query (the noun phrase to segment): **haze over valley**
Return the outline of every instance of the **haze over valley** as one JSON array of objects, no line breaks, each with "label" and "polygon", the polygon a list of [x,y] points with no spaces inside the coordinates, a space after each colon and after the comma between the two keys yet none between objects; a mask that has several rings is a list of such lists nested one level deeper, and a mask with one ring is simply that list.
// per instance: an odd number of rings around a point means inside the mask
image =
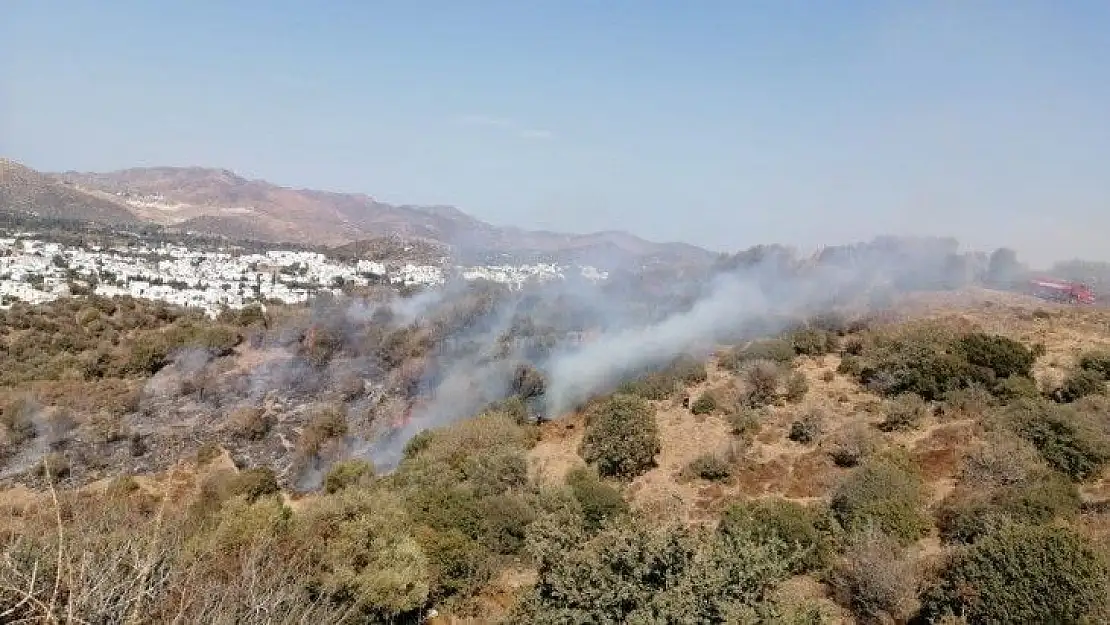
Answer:
[{"label": "haze over valley", "polygon": [[823,625],[1110,622],[1110,207],[1108,89],[1110,13],[1102,3],[955,3],[812,6],[654,3],[446,4],[326,3],[320,6],[200,0],[188,3],[12,3],[0,27],[0,257],[0,622],[210,624],[719,623]]}]

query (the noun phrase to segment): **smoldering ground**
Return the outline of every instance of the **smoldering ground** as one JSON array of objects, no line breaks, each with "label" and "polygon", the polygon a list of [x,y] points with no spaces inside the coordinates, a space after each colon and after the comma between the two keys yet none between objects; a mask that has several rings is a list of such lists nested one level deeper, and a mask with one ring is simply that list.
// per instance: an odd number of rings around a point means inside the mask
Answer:
[{"label": "smoldering ground", "polygon": [[[949,241],[904,241],[884,239],[865,244],[826,249],[814,257],[800,258],[785,248],[760,247],[723,259],[716,266],[670,278],[656,273],[650,280],[616,278],[599,284],[571,281],[529,285],[518,291],[482,281],[426,290],[411,297],[373,300],[320,299],[306,312],[268,329],[251,354],[259,361],[239,372],[225,372],[207,393],[210,406],[264,405],[294,415],[302,405],[326,400],[341,406],[351,422],[338,457],[355,456],[370,459],[380,471],[389,471],[402,459],[404,446],[419,432],[469,417],[514,393],[513,377],[522,364],[537,370],[546,382],[533,416],[553,420],[576,405],[686,354],[704,356],[718,345],[777,332],[805,316],[886,293],[919,288],[947,288],[968,281],[969,255],[960,255]],[[187,357],[174,366],[177,375],[198,377]],[[332,458],[313,463],[317,476]],[[295,439],[299,425],[281,434]],[[312,487],[317,479],[300,480],[301,486]],[[167,381],[151,380],[151,392]]]}]

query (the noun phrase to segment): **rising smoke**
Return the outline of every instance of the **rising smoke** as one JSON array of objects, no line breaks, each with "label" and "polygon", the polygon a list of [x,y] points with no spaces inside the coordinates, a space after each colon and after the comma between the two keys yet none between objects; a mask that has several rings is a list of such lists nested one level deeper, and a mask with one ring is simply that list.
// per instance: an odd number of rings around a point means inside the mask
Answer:
[{"label": "rising smoke", "polygon": [[[545,380],[543,395],[532,406],[538,418],[557,419],[583,402],[687,354],[704,356],[720,345],[778,332],[806,316],[902,290],[961,286],[981,272],[976,256],[958,253],[953,241],[880,239],[867,244],[828,249],[813,258],[799,258],[781,247],[753,248],[704,270],[644,279],[634,271],[602,285],[570,281],[531,285],[516,293],[493,284],[453,284],[405,298],[320,301],[305,317],[270,328],[258,342],[257,359],[238,375],[211,375],[210,403],[226,410],[239,405],[263,405],[287,414],[303,414],[302,406],[325,399],[342,403],[351,423],[345,454],[370,459],[380,471],[389,471],[402,460],[404,447],[418,433],[474,415],[513,392],[513,377],[523,363],[537,370]],[[187,379],[205,377],[196,371],[202,355],[183,353],[165,375],[151,380],[150,395],[159,394]],[[310,477],[293,480],[311,489],[324,472],[315,464]]]}]

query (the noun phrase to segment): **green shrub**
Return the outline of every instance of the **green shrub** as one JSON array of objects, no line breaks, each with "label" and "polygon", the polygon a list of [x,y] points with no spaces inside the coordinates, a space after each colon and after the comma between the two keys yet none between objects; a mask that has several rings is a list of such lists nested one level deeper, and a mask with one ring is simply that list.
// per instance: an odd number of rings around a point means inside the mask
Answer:
[{"label": "green shrub", "polygon": [[733,504],[724,510],[717,531],[728,534],[749,535],[756,539],[765,541],[775,539],[797,546],[801,551],[792,568],[792,573],[799,574],[821,570],[830,563],[833,553],[833,547],[828,532],[827,516],[815,509],[795,502],[773,498]]},{"label": "green shrub", "polygon": [[1064,380],[1062,386],[1053,392],[1053,399],[1060,403],[1071,403],[1088,396],[1101,395],[1107,394],[1107,386],[1106,379],[1101,372],[1087,369],[1079,369],[1070,373]]},{"label": "green shrub", "polygon": [[937,525],[941,540],[950,544],[970,544],[995,532],[1013,522],[1007,513],[987,497],[962,497],[945,500],[937,511]]},{"label": "green shrub", "polygon": [[738,372],[748,363],[764,360],[784,365],[791,363],[796,355],[793,343],[787,340],[779,339],[764,339],[755,341],[743,347],[736,348],[727,352],[721,356],[719,363],[722,367],[731,371]]},{"label": "green shrub", "polygon": [[669,367],[668,371],[681,382],[688,385],[704,383],[708,380],[708,372],[703,361],[690,357],[680,357]]},{"label": "green shrub", "polygon": [[807,328],[795,332],[791,335],[790,340],[795,353],[800,355],[821,356],[833,352],[837,349],[837,340],[835,334],[814,328]]},{"label": "green shrub", "polygon": [[[946,414],[956,414],[974,418],[981,417],[997,405],[1000,395],[994,394],[979,386],[971,386],[966,388],[954,390],[946,392],[943,398],[943,409]],[[1000,385],[1005,385],[1009,382],[1027,380],[1024,378],[1011,378],[1003,381]],[[1034,396],[1040,395],[1034,384]]]},{"label": "green shrub", "polygon": [[262,497],[279,493],[280,489],[275,473],[269,467],[258,467],[241,471],[234,480],[232,488],[232,495],[244,495],[248,502],[253,502]]},{"label": "green shrub", "polygon": [[702,394],[698,399],[691,404],[690,409],[693,414],[698,415],[710,414],[717,409],[717,402],[715,396],[711,393],[707,392]]},{"label": "green shrub", "polygon": [[660,441],[654,411],[644,400],[630,396],[617,394],[601,402],[588,412],[586,431],[578,452],[587,463],[596,465],[600,475],[630,478],[640,475],[655,466],[655,456],[660,452]]},{"label": "green shrub", "polygon": [[850,355],[844,355],[841,359],[837,367],[836,372],[844,375],[859,376],[863,370],[863,366],[862,362],[858,356]]},{"label": "green shrub", "polygon": [[365,459],[351,458],[335,463],[329,470],[324,479],[324,493],[332,494],[349,487],[359,485],[367,485],[373,480],[375,473],[373,465]]},{"label": "green shrub", "polygon": [[[481,518],[479,508],[481,502],[470,489],[461,484],[445,482],[423,485],[408,492],[405,501],[406,508],[413,522],[440,531],[458,530],[470,538],[477,539],[480,535]],[[350,491],[358,492],[364,489],[345,489],[340,494]]]},{"label": "green shrub", "polygon": [[704,453],[692,460],[687,466],[685,472],[689,475],[709,481],[724,481],[729,479],[732,474],[731,468],[727,462],[717,455],[712,453]]},{"label": "green shrub", "polygon": [[492,565],[488,551],[475,540],[454,529],[440,531],[425,527],[418,530],[415,536],[420,550],[426,559],[428,578],[428,596],[440,602],[452,596],[465,596],[473,594],[492,577]]},{"label": "green shrub", "polygon": [[610,519],[625,515],[629,512],[629,507],[618,490],[599,480],[595,473],[585,468],[577,468],[567,473],[566,482],[580,506],[586,529],[595,530],[599,528]]},{"label": "green shrub", "polygon": [[1093,350],[1081,354],[1078,364],[1081,369],[1097,372],[1105,379],[1110,379],[1110,351],[1106,350]]},{"label": "green shrub", "polygon": [[[311,545],[313,559],[320,570],[309,581],[315,593],[349,607],[363,622],[407,621],[414,611],[427,604],[432,591],[433,575],[439,572],[433,565],[435,550],[419,543],[412,535],[412,522],[395,493],[360,489],[347,489],[321,498],[298,519],[298,531]],[[482,560],[469,551],[453,562],[463,561],[470,568]]]},{"label": "green shrub", "polygon": [[994,387],[994,377],[989,369],[975,367],[957,355],[924,350],[917,353],[902,354],[879,362],[861,370],[859,381],[881,394],[895,396],[907,393],[914,393],[926,400],[941,400],[946,392],[978,384]]},{"label": "green shrub", "polygon": [[998,378],[1007,378],[1013,376],[1029,377],[1036,359],[1032,351],[1021,343],[1002,336],[979,333],[971,333],[960,338],[957,342],[957,349],[971,365],[991,369]]},{"label": "green shrub", "polygon": [[885,420],[880,424],[879,428],[887,432],[913,430],[920,426],[928,411],[927,405],[919,396],[911,394],[904,394],[887,403],[885,409]]},{"label": "green shrub", "polygon": [[1008,423],[1017,435],[1032,443],[1050,465],[1076,481],[1082,481],[1096,474],[1110,459],[1110,443],[1105,434],[1089,415],[1076,411],[1072,406],[1059,406],[1040,401],[1026,401],[1013,405],[1007,414]]},{"label": "green shrub", "polygon": [[479,542],[495,553],[506,555],[519,553],[524,546],[527,527],[536,519],[535,511],[520,494],[501,494],[483,498],[479,506],[480,532]]},{"label": "green shrub", "polygon": [[430,429],[420,431],[415,435],[405,444],[402,455],[406,459],[410,459],[415,457],[430,446],[435,436],[435,431]]},{"label": "green shrub", "polygon": [[937,524],[942,538],[947,542],[970,544],[997,531],[1011,522],[1032,525],[1049,523],[1055,520],[1074,518],[1079,511],[1081,502],[1078,489],[1063,476],[1054,471],[1037,470],[1019,481],[990,489],[989,482],[969,484],[970,493],[950,497],[939,507]]},{"label": "green shrub", "polygon": [[795,403],[799,402],[805,397],[809,390],[809,384],[805,375],[800,372],[793,372],[786,380],[784,391],[784,396],[786,400]]},{"label": "green shrub", "polygon": [[557,518],[534,523],[529,543],[539,574],[534,586],[509,616],[507,622],[552,625],[559,623],[670,623],[775,622],[776,610],[769,598],[779,583],[787,577],[792,563],[791,551],[778,544],[767,544],[743,535],[699,532],[680,527],[658,529],[632,521],[609,526],[591,538]]},{"label": "green shrub", "polygon": [[1038,397],[1040,393],[1035,380],[1029,377],[1021,376],[1013,376],[999,381],[992,390],[993,395],[1004,402],[1008,402],[1020,399]]},{"label": "green shrub", "polygon": [[630,395],[653,401],[661,401],[671,398],[678,390],[680,385],[677,379],[672,376],[662,372],[648,374],[637,379],[626,382],[617,389],[618,394]]},{"label": "green shrub", "polygon": [[519,490],[527,483],[528,477],[527,461],[521,448],[514,446],[506,446],[486,450],[484,453],[470,455],[460,464],[461,476],[471,484],[478,496],[500,495],[510,490]]},{"label": "green shrub", "polygon": [[973,623],[1057,623],[1106,622],[1108,570],[1103,557],[1073,530],[1052,526],[1027,526],[1013,525],[987,536],[965,551],[955,553],[941,572],[938,583],[925,594],[922,615],[926,618],[937,618],[947,612],[964,618]]},{"label": "green shrub", "polygon": [[923,513],[925,493],[921,478],[901,462],[886,458],[873,458],[858,468],[843,481],[834,492],[830,506],[835,518],[845,528],[851,531],[858,531],[873,523],[885,533],[907,544],[921,538],[929,529],[930,523]]},{"label": "green shrub", "polygon": [[804,444],[808,444],[817,440],[823,432],[825,417],[823,413],[819,411],[814,410],[807,413],[800,419],[793,422],[789,431],[788,438],[793,441]]}]

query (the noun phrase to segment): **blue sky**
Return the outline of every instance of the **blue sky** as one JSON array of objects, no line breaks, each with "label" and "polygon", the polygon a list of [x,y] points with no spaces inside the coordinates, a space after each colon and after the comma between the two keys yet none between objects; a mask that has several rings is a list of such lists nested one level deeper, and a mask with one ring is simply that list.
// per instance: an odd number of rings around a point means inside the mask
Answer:
[{"label": "blue sky", "polygon": [[451,204],[496,224],[574,231],[624,229],[651,239],[688,241],[723,251],[771,241],[808,247],[884,234],[951,234],[978,248],[1012,244],[1034,262],[1078,256],[1110,259],[1110,3],[1099,1],[870,2],[593,0],[349,1],[78,1],[8,0],[0,27],[0,153],[44,170],[103,170],[146,165],[214,165],[289,186],[366,192],[388,202]]}]

